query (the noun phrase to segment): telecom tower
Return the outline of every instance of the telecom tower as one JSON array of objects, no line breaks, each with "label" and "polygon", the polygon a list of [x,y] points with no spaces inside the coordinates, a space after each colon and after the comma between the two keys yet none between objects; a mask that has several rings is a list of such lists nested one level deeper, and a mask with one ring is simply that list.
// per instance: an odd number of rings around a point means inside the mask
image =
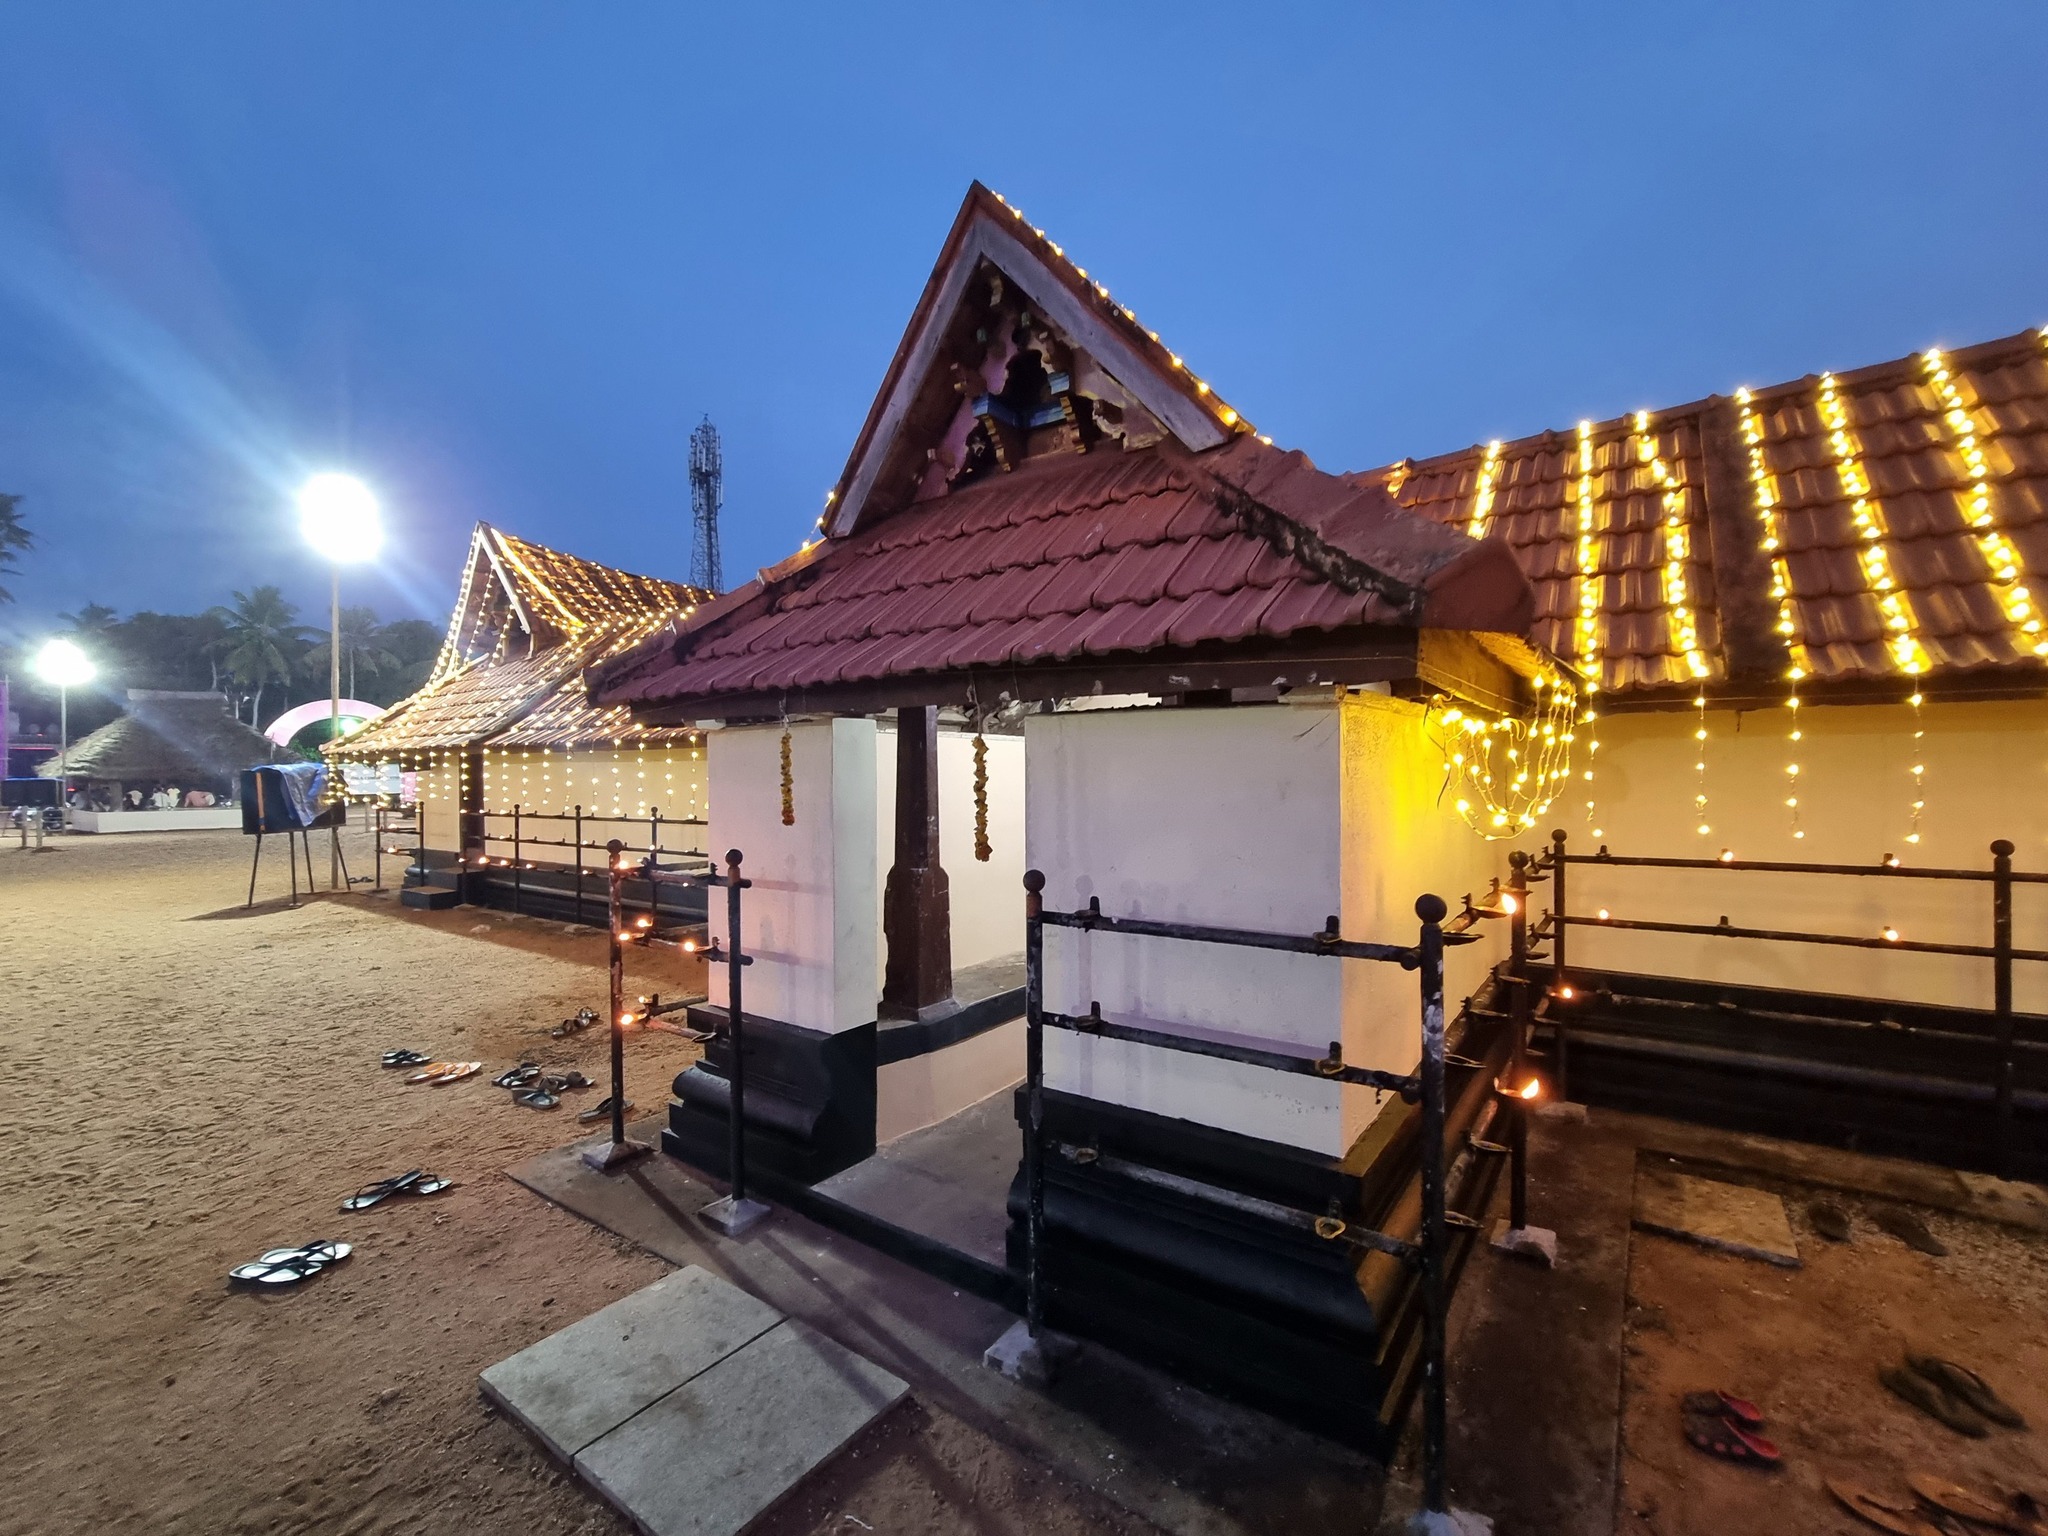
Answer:
[{"label": "telecom tower", "polygon": [[722,458],[719,434],[707,415],[691,435],[689,469],[692,496],[694,529],[690,584],[714,594],[723,590],[718,520],[722,502]]}]

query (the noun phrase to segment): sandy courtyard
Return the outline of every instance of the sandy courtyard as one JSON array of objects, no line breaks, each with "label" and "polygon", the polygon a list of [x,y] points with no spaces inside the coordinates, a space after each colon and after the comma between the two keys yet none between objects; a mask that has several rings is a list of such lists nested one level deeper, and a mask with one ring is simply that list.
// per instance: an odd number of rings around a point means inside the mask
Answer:
[{"label": "sandy courtyard", "polygon": [[[0,1536],[79,1532],[617,1532],[623,1524],[553,1469],[477,1397],[479,1369],[660,1276],[661,1261],[543,1203],[501,1175],[507,1165],[580,1134],[572,1112],[600,1089],[544,1113],[517,1108],[487,1078],[523,1058],[603,1076],[602,1033],[558,1042],[538,1032],[581,1006],[604,1006],[603,936],[473,911],[402,913],[388,897],[242,908],[250,845],[233,832],[66,838],[41,856],[0,846],[0,932],[5,934],[8,1003],[0,1023],[12,1101],[0,1124],[0,1457],[10,1476]],[[902,1532],[1139,1530],[1141,1525],[914,1403],[762,1527],[781,1536],[872,1528]],[[323,1237],[355,1243],[353,1258],[295,1291],[259,1297],[228,1290],[226,1270],[270,1246]],[[628,1091],[645,1110],[659,1105],[695,1047],[652,1033],[629,1045]],[[342,1216],[337,1203],[366,1182],[420,1165],[458,1181],[446,1194]],[[406,1087],[376,1059],[399,1045],[486,1062],[481,1076],[446,1088]],[[638,954],[628,974],[639,986],[684,984],[678,958]],[[261,894],[278,895],[286,872],[270,851]]]}]

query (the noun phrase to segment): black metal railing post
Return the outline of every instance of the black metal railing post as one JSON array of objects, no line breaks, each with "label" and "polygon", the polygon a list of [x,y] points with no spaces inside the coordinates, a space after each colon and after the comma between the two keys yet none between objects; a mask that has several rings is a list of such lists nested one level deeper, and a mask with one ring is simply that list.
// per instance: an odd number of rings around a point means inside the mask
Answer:
[{"label": "black metal railing post", "polygon": [[1447,1203],[1445,1157],[1445,1078],[1444,937],[1441,925],[1448,909],[1441,897],[1427,893],[1414,904],[1421,925],[1417,952],[1422,1010],[1420,1163],[1422,1206],[1420,1286],[1423,1309],[1423,1404],[1422,1443],[1424,1507],[1432,1513],[1448,1512],[1445,1467],[1447,1440]]},{"label": "black metal railing post", "polygon": [[1528,1102],[1522,1095],[1527,1080],[1526,1051],[1532,1019],[1527,912],[1528,900],[1527,868],[1530,855],[1516,850],[1509,855],[1510,875],[1508,890],[1511,899],[1509,985],[1511,1049],[1507,1088],[1509,1094],[1510,1228],[1517,1233],[1527,1228],[1527,1152]]},{"label": "black metal railing post", "polygon": [[520,803],[515,803],[513,810],[513,909],[516,915],[522,914],[523,892],[523,853],[522,822],[523,808]]},{"label": "black metal railing post", "polygon": [[742,851],[730,848],[722,881],[727,893],[727,930],[724,947],[728,984],[727,1017],[729,1106],[728,1143],[730,1194],[705,1209],[705,1218],[731,1236],[738,1236],[768,1214],[769,1207],[747,1195],[745,1155],[745,1064],[743,970],[751,962],[742,943],[743,891],[752,884],[742,877]]},{"label": "black metal railing post", "polygon": [[1569,1035],[1567,1015],[1572,993],[1567,977],[1567,833],[1560,828],[1551,833],[1552,921],[1552,977],[1550,1017],[1552,1021],[1555,1059],[1553,1072],[1558,1100],[1569,1099]]},{"label": "black metal railing post", "polygon": [[2013,1178],[2013,1152],[2012,1117],[2015,1080],[2012,969],[2012,859],[2014,843],[2000,838],[1989,845],[1993,856],[1993,979],[1996,1050],[1996,1170],[2002,1178]]},{"label": "black metal railing post", "polygon": [[615,838],[608,844],[608,930],[610,1078],[610,1138],[604,1145],[585,1150],[582,1155],[584,1163],[606,1173],[652,1151],[650,1145],[628,1141],[625,1131],[624,1032],[632,1016],[625,1003],[624,948],[631,935],[624,926],[623,887],[627,866],[621,842]]},{"label": "black metal railing post", "polygon": [[1045,879],[1043,873],[1035,869],[1025,872],[1025,993],[1027,1061],[1024,1152],[1026,1183],[1026,1323],[1032,1340],[1039,1338],[1044,1318],[1042,1266],[1044,1211],[1043,1149],[1043,946],[1042,895]]}]

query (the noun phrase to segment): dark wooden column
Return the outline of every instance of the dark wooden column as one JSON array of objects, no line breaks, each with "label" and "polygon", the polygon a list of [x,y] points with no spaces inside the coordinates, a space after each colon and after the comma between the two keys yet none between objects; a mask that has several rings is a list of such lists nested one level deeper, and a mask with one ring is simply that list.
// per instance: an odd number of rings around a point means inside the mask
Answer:
[{"label": "dark wooden column", "polygon": [[930,1018],[952,1010],[949,880],[940,863],[936,706],[898,709],[895,827],[895,861],[887,877],[882,910],[887,954],[880,1013],[887,1018]]}]

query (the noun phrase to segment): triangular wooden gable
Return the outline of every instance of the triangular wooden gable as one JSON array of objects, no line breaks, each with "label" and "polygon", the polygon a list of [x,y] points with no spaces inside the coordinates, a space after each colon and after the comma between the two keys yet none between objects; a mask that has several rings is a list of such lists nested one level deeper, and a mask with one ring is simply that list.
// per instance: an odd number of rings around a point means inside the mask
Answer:
[{"label": "triangular wooden gable", "polygon": [[1017,210],[976,181],[957,216],[819,526],[839,538],[897,510],[1046,451],[1113,452],[1172,438],[1194,453],[1216,447],[1251,427],[1204,382]]}]

